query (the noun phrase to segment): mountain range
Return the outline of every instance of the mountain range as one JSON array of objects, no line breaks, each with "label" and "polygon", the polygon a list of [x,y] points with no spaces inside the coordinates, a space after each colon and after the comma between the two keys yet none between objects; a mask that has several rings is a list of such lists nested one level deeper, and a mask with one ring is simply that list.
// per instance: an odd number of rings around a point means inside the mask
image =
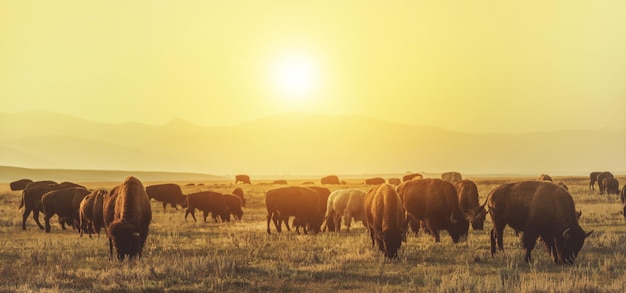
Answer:
[{"label": "mountain range", "polygon": [[177,118],[161,126],[136,123],[105,123],[49,112],[40,112],[0,113],[0,165],[30,168],[161,171],[229,175],[240,173],[264,175],[387,174],[401,174],[407,172],[441,172],[454,170],[466,174],[526,174],[583,175],[593,171],[607,171],[626,173],[626,130],[601,129],[593,130],[567,130],[521,133],[463,133],[435,127],[400,124],[359,116],[330,116],[306,113],[284,113],[228,127],[205,127]]}]

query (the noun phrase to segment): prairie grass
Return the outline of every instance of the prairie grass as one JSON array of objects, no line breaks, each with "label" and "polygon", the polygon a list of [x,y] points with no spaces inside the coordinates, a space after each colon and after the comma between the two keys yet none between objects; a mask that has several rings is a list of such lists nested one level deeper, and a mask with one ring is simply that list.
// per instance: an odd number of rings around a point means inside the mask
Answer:
[{"label": "prairie grass", "polygon": [[[143,291],[154,292],[175,291],[198,292],[224,291],[229,292],[401,292],[409,291],[442,292],[626,292],[626,225],[620,212],[621,204],[617,198],[589,192],[586,178],[556,178],[567,183],[579,209],[583,212],[580,225],[587,231],[595,230],[587,240],[574,265],[555,265],[539,242],[535,248],[532,263],[525,263],[519,239],[510,228],[505,229],[505,252],[491,256],[488,232],[492,226],[489,218],[483,231],[471,231],[467,241],[454,245],[446,232],[442,232],[442,243],[435,243],[431,236],[410,234],[400,250],[397,260],[388,260],[373,247],[365,228],[359,222],[348,232],[298,235],[294,232],[276,233],[273,226],[271,236],[266,233],[265,191],[277,186],[266,184],[243,185],[247,200],[243,220],[239,222],[221,223],[184,220],[184,211],[169,208],[164,212],[161,203],[152,201],[153,219],[143,258],[122,262],[109,258],[108,241],[104,233],[91,239],[86,235],[80,237],[76,231],[61,229],[53,218],[51,233],[47,234],[37,228],[31,216],[27,221],[27,231],[21,230],[20,192],[10,192],[6,184],[0,186],[0,292],[96,292]],[[202,186],[184,186],[182,192],[189,193],[204,190],[231,192],[236,186],[226,182],[206,183]],[[516,180],[508,178],[477,179],[482,204],[489,191],[500,184]],[[112,183],[84,183],[89,188],[111,188]],[[367,186],[352,184],[346,186],[329,186],[330,190],[352,187],[368,190]]]}]

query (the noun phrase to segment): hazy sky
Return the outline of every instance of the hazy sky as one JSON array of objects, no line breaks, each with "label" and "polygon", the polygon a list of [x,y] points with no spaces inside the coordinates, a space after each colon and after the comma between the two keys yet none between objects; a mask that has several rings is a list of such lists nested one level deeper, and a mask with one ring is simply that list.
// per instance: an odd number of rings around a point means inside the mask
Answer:
[{"label": "hazy sky", "polygon": [[177,116],[201,125],[232,125],[284,111],[309,111],[334,115],[363,115],[401,123],[438,126],[461,131],[524,131],[570,128],[625,128],[626,121],[626,1],[227,1],[54,1],[0,0],[0,111],[50,110],[104,122],[135,121],[160,125]]}]

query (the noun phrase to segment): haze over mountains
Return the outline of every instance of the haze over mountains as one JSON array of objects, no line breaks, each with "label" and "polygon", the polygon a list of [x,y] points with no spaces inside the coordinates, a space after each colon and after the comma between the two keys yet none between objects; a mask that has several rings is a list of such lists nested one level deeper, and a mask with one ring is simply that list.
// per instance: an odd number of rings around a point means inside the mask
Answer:
[{"label": "haze over mountains", "polygon": [[495,133],[464,133],[433,127],[397,124],[358,116],[330,116],[300,113],[289,113],[276,115],[230,127],[204,127],[192,124],[182,119],[176,119],[165,125],[158,126],[135,123],[107,124],[49,112],[24,112],[15,114],[0,113],[0,165],[33,168],[161,171],[229,175],[239,173],[267,175],[370,174],[398,174],[406,172],[441,172],[453,170],[468,174],[524,174],[585,175],[592,171],[608,170],[617,173],[626,173],[626,157],[622,154],[626,147],[626,130],[568,130],[517,134]]}]

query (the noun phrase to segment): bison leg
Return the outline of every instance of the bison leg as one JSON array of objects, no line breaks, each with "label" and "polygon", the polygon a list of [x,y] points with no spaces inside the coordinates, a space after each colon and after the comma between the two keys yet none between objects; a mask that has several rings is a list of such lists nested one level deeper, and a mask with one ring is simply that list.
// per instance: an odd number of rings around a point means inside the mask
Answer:
[{"label": "bison leg", "polygon": [[341,215],[337,214],[334,215],[335,232],[340,232],[341,227],[342,219]]},{"label": "bison leg", "polygon": [[170,203],[170,206],[176,210],[178,210],[176,204],[177,203]]},{"label": "bison leg", "polygon": [[280,233],[282,232],[282,225],[279,220],[279,214],[278,214],[275,212],[273,212],[271,216],[271,219],[274,224],[275,227],[277,232]]},{"label": "bison leg", "polygon": [[162,202],[162,204],[164,212],[166,211],[167,202]]},{"label": "bison leg", "polygon": [[51,228],[50,225],[50,220],[51,216],[45,215],[44,218],[45,227],[45,231],[46,233],[50,233]]},{"label": "bison leg", "polygon": [[109,244],[110,254],[109,259],[112,259],[113,255],[113,245],[112,240],[109,236]]},{"label": "bison leg", "polygon": [[279,223],[281,222],[285,222],[284,223],[288,231],[291,232],[291,230],[288,220],[289,220],[289,216],[288,215],[283,218],[282,215],[279,219]]},{"label": "bison leg", "polygon": [[497,236],[496,233],[495,228],[492,228],[490,232],[490,238],[491,250],[492,258],[494,254],[495,256],[496,250],[496,240]]},{"label": "bison leg", "polygon": [[267,233],[270,234],[271,234],[270,229],[270,223],[271,217],[271,213],[268,213],[267,218]]},{"label": "bison leg", "polygon": [[344,222],[347,229],[347,232],[350,232],[350,229],[352,217],[350,213],[351,212],[346,211],[344,215]]},{"label": "bison leg", "polygon": [[31,209],[25,208],[24,212],[23,213],[23,221],[22,226],[23,230],[26,230],[26,226],[25,224],[27,219],[31,212]]},{"label": "bison leg", "polygon": [[525,231],[522,236],[523,246],[526,250],[525,261],[530,263],[531,259],[531,253],[535,246],[538,235],[538,234],[533,232]]},{"label": "bison leg", "polygon": [[39,216],[39,210],[35,209],[33,211],[33,218],[41,230],[44,230],[44,226],[40,223]]}]

